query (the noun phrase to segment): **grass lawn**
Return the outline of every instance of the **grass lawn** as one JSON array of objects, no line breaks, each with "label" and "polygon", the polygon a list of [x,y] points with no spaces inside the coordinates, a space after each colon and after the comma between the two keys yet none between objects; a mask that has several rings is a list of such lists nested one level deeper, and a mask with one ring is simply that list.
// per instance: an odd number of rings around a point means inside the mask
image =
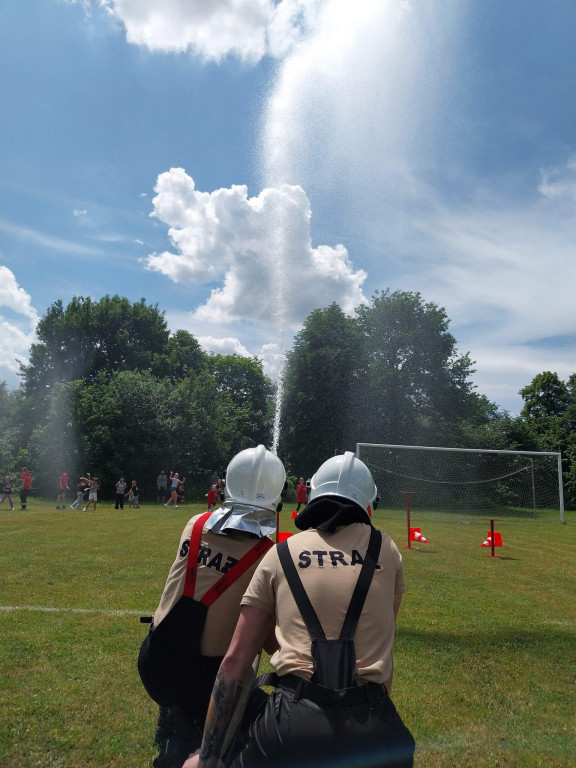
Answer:
[{"label": "grass lawn", "polygon": [[[488,520],[421,512],[413,513],[411,524],[420,527],[430,543],[406,550],[406,520],[402,512],[376,512],[375,523],[388,531],[403,553],[408,590],[402,604],[397,629],[393,701],[417,740],[417,768],[576,768],[575,623],[575,513],[566,513],[566,525],[560,524],[558,512],[540,513],[537,520],[510,518],[495,523],[504,543],[494,559],[480,546],[489,528]],[[0,507],[0,684],[0,768],[133,768],[150,766],[155,753],[153,738],[157,710],[141,686],[136,667],[137,653],[147,630],[138,616],[154,612],[185,521],[205,507],[189,505],[171,511],[158,504],[115,512],[112,503],[100,503],[97,513],[54,509],[54,504],[31,497],[26,512]],[[280,521],[282,530],[295,531],[288,508]]]}]

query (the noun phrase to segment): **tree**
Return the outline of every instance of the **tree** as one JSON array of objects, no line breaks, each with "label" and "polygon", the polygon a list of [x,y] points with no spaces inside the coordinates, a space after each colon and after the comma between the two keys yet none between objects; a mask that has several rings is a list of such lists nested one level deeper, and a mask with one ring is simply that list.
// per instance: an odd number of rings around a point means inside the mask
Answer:
[{"label": "tree", "polygon": [[213,375],[205,370],[196,376],[192,375],[178,382],[171,390],[168,402],[168,417],[170,433],[170,449],[169,453],[172,463],[171,469],[187,477],[187,484],[188,491],[195,485],[201,490],[207,482],[208,472],[227,464],[231,447],[234,422],[230,417],[231,407],[227,394],[218,391],[217,383]]},{"label": "tree", "polygon": [[0,477],[2,480],[8,475],[13,475],[16,468],[16,460],[21,431],[18,426],[17,409],[17,394],[9,392],[6,386],[5,382],[0,382]]},{"label": "tree", "polygon": [[194,336],[186,330],[177,330],[174,334],[170,335],[164,351],[155,357],[153,369],[158,376],[167,376],[174,382],[193,373],[198,373],[206,367],[207,356]]},{"label": "tree", "polygon": [[444,309],[431,302],[425,303],[418,292],[375,292],[371,306],[361,306],[358,310],[358,323],[363,339],[358,384],[354,391],[353,408],[356,423],[355,441],[434,445],[458,445],[461,441],[460,422],[471,418],[482,419],[488,403],[475,395],[470,377],[475,370],[468,354],[457,354],[456,339],[448,330],[449,320]]},{"label": "tree", "polygon": [[170,455],[174,441],[179,439],[176,430],[170,430],[169,405],[172,386],[168,380],[158,380],[148,371],[121,371],[109,375],[105,372],[98,373],[91,384],[77,383],[79,393],[76,416],[79,435],[78,454],[81,471],[97,474],[103,486],[104,494],[112,492],[113,485],[121,474],[128,480],[137,479],[141,488],[148,489],[154,485],[157,474]]},{"label": "tree", "polygon": [[261,362],[255,358],[248,358],[233,354],[231,355],[210,355],[207,360],[207,368],[214,378],[217,392],[227,410],[224,417],[229,423],[232,442],[231,449],[234,453],[259,444],[270,445],[271,440],[273,415],[273,386],[271,381],[264,375]]},{"label": "tree", "polygon": [[448,332],[449,322],[444,309],[423,301],[419,293],[385,291],[375,293],[371,304],[358,307],[356,318],[347,317],[337,305],[310,313],[287,360],[279,452],[292,472],[311,474],[323,460],[337,452],[354,449],[357,442],[393,443],[422,445],[461,446],[474,439],[475,430],[495,418],[496,406],[475,393],[471,378],[474,368],[468,354],[458,355],[455,338]]},{"label": "tree", "polygon": [[353,448],[350,442],[349,410],[352,390],[357,384],[360,349],[360,339],[356,323],[334,302],[329,308],[313,310],[306,320],[301,331],[297,334],[292,351],[288,354],[282,406],[279,453],[291,474],[310,476],[322,462],[337,452]]},{"label": "tree", "polygon": [[156,306],[147,306],[144,299],[132,304],[128,299],[117,296],[106,296],[98,301],[82,297],[76,297],[64,308],[61,300],[56,301],[39,322],[37,328],[38,341],[31,346],[29,364],[20,366],[26,394],[33,397],[37,405],[43,405],[45,392],[57,382],[79,380],[91,383],[98,373],[103,371],[110,375],[116,371],[137,369],[142,370],[152,370],[157,356],[164,354],[169,337],[166,322]]},{"label": "tree", "polygon": [[34,475],[34,488],[48,495],[55,493],[57,479],[65,470],[71,479],[75,477],[79,471],[81,463],[79,426],[76,418],[77,400],[80,389],[77,382],[62,382],[51,387],[46,397],[45,416],[35,427],[28,442],[29,464],[35,468]]},{"label": "tree", "polygon": [[521,415],[538,445],[538,450],[561,452],[566,505],[574,508],[576,504],[576,373],[571,374],[567,382],[563,382],[555,372],[546,371],[535,376],[531,383],[520,390],[520,394],[525,402]]}]

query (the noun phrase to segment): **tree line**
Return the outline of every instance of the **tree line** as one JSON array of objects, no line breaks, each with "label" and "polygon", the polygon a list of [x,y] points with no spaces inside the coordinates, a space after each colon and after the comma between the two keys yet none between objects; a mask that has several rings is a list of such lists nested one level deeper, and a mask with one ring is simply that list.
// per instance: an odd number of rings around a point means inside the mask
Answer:
[{"label": "tree line", "polygon": [[[155,480],[160,469],[177,471],[188,478],[187,487],[200,496],[211,472],[221,470],[238,450],[260,443],[271,445],[276,389],[257,358],[205,353],[193,335],[182,329],[171,334],[159,306],[107,295],[98,301],[75,296],[66,307],[57,300],[40,320],[28,363],[21,366],[21,385],[12,392],[0,383],[0,475],[16,474],[23,465],[33,468],[36,493],[53,494],[58,476],[66,470],[71,478],[89,471],[99,476],[110,496],[119,475],[138,480],[144,498],[155,491]],[[337,304],[311,312],[296,337],[286,365],[278,454],[292,476],[310,476],[326,458],[363,442],[497,449],[563,451],[566,503],[576,504],[576,373],[563,383],[554,372],[542,372],[520,391],[525,403],[520,416],[511,416],[476,391],[471,379],[475,366],[468,354],[460,354],[444,309],[412,292],[375,292],[370,304],[359,307],[355,317],[348,317]]]}]

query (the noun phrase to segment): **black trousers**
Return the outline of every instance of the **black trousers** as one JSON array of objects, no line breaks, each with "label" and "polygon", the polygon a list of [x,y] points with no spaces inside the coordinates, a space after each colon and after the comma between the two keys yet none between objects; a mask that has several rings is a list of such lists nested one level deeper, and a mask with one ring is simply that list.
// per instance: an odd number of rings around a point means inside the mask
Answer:
[{"label": "black trousers", "polygon": [[365,768],[412,768],[415,745],[414,739],[402,720],[383,686],[372,684],[359,687],[366,689],[364,700],[334,705],[301,697],[290,680],[283,688],[282,681],[248,725],[244,745],[229,764],[232,768],[256,768],[274,766],[285,768],[345,768],[357,764]]}]

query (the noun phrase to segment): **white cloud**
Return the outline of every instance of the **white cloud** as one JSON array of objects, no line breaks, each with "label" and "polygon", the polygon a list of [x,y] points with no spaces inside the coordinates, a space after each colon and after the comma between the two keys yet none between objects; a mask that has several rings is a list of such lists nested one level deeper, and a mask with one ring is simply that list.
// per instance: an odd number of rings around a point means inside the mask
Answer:
[{"label": "white cloud", "polygon": [[15,386],[18,382],[16,374],[19,370],[19,363],[27,363],[30,345],[35,340],[35,329],[39,318],[36,311],[32,306],[29,294],[19,286],[13,272],[6,266],[0,265],[0,325],[0,381],[6,381],[9,386]]},{"label": "white cloud", "polygon": [[263,372],[272,379],[276,379],[279,371],[285,359],[285,355],[278,343],[272,342],[273,343],[264,344],[258,356],[262,362],[263,368]]},{"label": "white cloud", "polygon": [[510,343],[524,344],[543,338],[573,334],[576,327],[572,296],[576,274],[576,261],[574,257],[574,235],[572,223],[554,210],[537,203],[520,207],[508,201],[494,202],[490,205],[471,205],[460,208],[436,207],[419,225],[422,237],[428,244],[428,255],[422,266],[421,282],[427,282],[438,301],[448,307],[452,320],[465,331],[468,326],[483,324],[483,340],[491,337],[495,344]]},{"label": "white cloud", "polygon": [[335,302],[349,313],[366,300],[361,289],[367,274],[362,270],[355,270],[344,245],[312,247],[310,233],[311,210],[309,202],[301,187],[284,185],[279,188],[265,188],[257,197],[249,198],[246,186],[237,186],[208,193],[196,190],[194,180],[182,169],[172,169],[158,177],[153,215],[169,226],[169,236],[176,251],[150,255],[145,261],[147,269],[161,272],[177,283],[220,283],[211,293],[207,301],[194,312],[195,319],[223,323],[245,320],[299,326],[312,309]]},{"label": "white cloud", "polygon": [[105,255],[105,252],[100,249],[73,241],[58,237],[54,237],[43,232],[6,221],[0,221],[0,229],[17,238],[23,241],[35,244],[48,249],[66,253],[71,253],[80,256],[90,256]]},{"label": "white cloud", "polygon": [[532,347],[513,344],[504,344],[497,348],[493,343],[488,346],[476,346],[474,353],[477,372],[473,377],[478,392],[484,394],[514,415],[518,415],[524,403],[519,394],[520,390],[531,382],[536,375],[545,371],[555,371],[561,380],[567,381],[570,375],[576,371],[576,364],[574,352],[570,355],[565,354],[565,350],[543,346],[536,349]]},{"label": "white cloud", "polygon": [[80,210],[74,209],[73,212],[73,216],[77,218],[82,218],[86,216],[88,212],[86,209]]},{"label": "white cloud", "polygon": [[230,337],[216,338],[209,336],[200,336],[196,339],[203,349],[208,352],[217,354],[228,355],[235,354],[250,358],[251,354],[245,346],[235,337]]},{"label": "white cloud", "polygon": [[281,56],[300,38],[308,20],[315,12],[320,0],[209,0],[152,0],[100,0],[100,5],[124,26],[128,42],[159,52],[188,52],[208,61],[218,61],[230,55],[253,64],[266,55]]},{"label": "white cloud", "polygon": [[542,169],[541,174],[541,182],[538,190],[547,198],[552,199],[564,198],[572,204],[576,201],[576,152],[569,159],[565,166]]}]

